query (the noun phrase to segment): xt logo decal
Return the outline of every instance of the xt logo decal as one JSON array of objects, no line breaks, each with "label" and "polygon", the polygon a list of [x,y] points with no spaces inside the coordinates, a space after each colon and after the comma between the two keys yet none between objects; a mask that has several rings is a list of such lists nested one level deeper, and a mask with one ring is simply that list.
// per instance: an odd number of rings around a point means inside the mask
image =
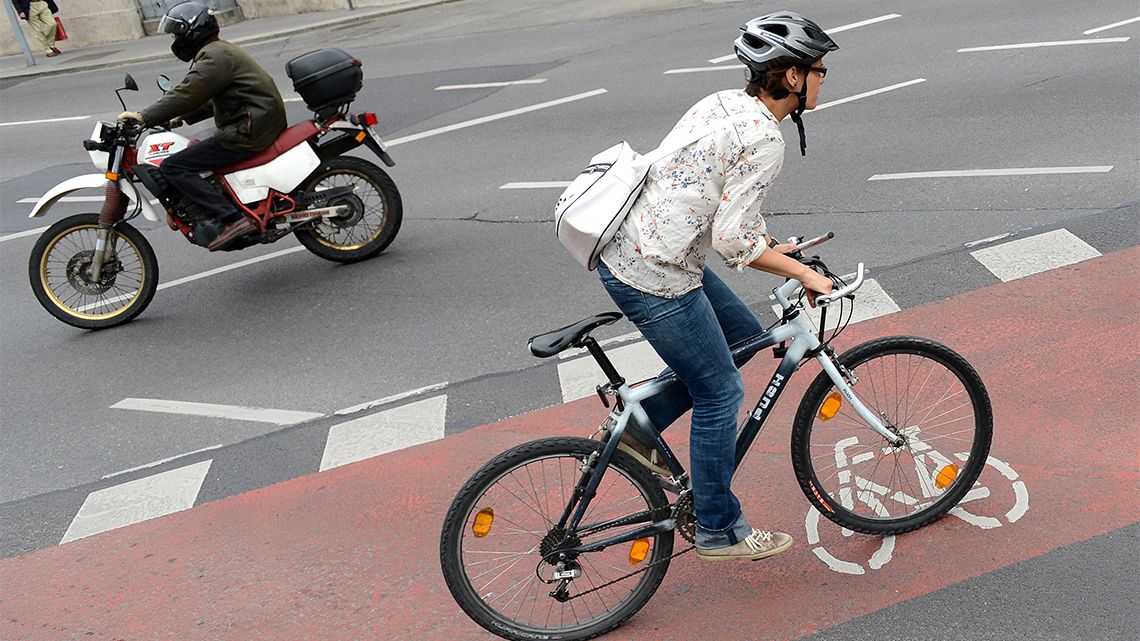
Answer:
[{"label": "xt logo decal", "polygon": [[174,142],[164,142],[166,143],[151,144],[149,150],[148,154],[155,154],[163,152],[167,152],[173,146]]}]

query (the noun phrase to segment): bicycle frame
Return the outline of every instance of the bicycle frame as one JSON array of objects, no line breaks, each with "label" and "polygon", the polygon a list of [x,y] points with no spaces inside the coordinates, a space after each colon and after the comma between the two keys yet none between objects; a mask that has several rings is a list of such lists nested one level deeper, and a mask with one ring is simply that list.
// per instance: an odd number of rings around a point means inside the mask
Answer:
[{"label": "bicycle frame", "polygon": [[[676,375],[670,374],[633,387],[619,377],[612,364],[592,338],[586,338],[585,345],[610,379],[610,388],[618,399],[608,440],[595,460],[587,460],[583,467],[583,474],[558,524],[566,533],[561,543],[568,544],[571,535],[599,531],[616,524],[651,523],[645,527],[598,541],[558,550],[563,556],[602,550],[607,547],[676,529],[673,518],[657,520],[648,512],[581,526],[581,521],[631,419],[650,428],[656,437],[655,445],[665,459],[665,463],[687,492],[687,473],[663,438],[661,432],[650,420],[641,403],[679,382]],[[828,351],[822,349],[814,328],[802,312],[787,317],[786,322],[732,346],[734,360],[739,360],[782,342],[791,341],[790,345],[748,419],[738,433],[736,445],[736,468],[740,465],[747,451],[758,435],[789,380],[811,351],[838,390],[870,428],[892,443],[901,443],[903,438],[892,432],[856,397]],[[790,299],[801,285],[797,280],[789,280],[773,292],[786,313],[796,306]]]}]

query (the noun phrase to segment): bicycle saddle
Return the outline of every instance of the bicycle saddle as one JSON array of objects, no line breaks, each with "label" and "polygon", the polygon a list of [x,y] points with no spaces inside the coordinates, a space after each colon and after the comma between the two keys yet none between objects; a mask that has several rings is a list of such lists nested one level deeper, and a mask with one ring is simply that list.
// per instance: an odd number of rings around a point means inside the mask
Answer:
[{"label": "bicycle saddle", "polygon": [[529,349],[535,356],[543,358],[553,356],[570,347],[575,346],[595,328],[612,323],[622,318],[623,314],[616,312],[606,312],[582,320],[562,328],[530,338],[528,342]]}]

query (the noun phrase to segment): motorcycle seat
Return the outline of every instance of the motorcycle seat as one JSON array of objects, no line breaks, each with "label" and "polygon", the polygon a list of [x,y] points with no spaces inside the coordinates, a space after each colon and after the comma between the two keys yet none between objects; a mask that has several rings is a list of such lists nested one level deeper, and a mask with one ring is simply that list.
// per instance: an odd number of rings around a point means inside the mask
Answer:
[{"label": "motorcycle seat", "polygon": [[281,155],[305,141],[313,137],[320,130],[314,120],[307,120],[285,129],[270,146],[242,161],[215,170],[215,174],[225,174],[266,164]]}]

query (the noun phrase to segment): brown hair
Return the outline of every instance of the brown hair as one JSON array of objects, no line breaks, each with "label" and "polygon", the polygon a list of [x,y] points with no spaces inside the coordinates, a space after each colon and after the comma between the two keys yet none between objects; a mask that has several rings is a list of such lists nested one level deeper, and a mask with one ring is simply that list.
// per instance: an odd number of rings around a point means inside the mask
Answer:
[{"label": "brown hair", "polygon": [[815,63],[799,63],[789,58],[783,58],[772,61],[768,70],[761,75],[759,79],[748,82],[745,91],[750,97],[759,98],[762,94],[778,100],[782,99],[790,94],[783,83],[787,70],[794,67],[810,66]]}]

